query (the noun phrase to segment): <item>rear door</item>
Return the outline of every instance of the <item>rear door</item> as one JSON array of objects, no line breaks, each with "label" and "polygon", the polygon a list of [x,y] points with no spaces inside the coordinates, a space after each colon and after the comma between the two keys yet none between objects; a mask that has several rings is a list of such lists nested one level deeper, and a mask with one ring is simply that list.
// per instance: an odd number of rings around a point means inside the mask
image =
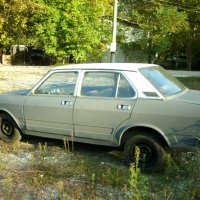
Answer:
[{"label": "rear door", "polygon": [[122,73],[118,72],[106,71],[85,71],[82,83],[80,90],[80,94],[77,98],[75,103],[73,120],[74,118],[74,128],[76,137],[80,137],[96,139],[105,140],[112,140],[112,134],[113,130],[117,128],[121,123],[129,118],[136,100],[136,93],[132,86]]}]

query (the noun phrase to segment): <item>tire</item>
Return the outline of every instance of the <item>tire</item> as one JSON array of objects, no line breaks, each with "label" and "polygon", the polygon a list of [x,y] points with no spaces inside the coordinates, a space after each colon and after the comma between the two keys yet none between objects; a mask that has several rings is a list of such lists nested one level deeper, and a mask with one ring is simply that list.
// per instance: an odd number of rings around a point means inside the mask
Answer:
[{"label": "tire", "polygon": [[0,114],[0,138],[5,142],[9,143],[13,143],[21,140],[21,135],[18,128],[17,128],[16,124],[12,118],[7,114],[3,113],[4,114]]},{"label": "tire", "polygon": [[135,148],[136,146],[139,147],[140,151],[139,163],[138,164],[139,168],[144,172],[153,172],[157,171],[161,168],[164,163],[165,154],[165,150],[163,148],[156,139],[149,135],[144,133],[142,133],[137,135],[136,135],[128,140],[125,144],[124,151],[125,158],[128,163],[130,164],[135,162]]}]

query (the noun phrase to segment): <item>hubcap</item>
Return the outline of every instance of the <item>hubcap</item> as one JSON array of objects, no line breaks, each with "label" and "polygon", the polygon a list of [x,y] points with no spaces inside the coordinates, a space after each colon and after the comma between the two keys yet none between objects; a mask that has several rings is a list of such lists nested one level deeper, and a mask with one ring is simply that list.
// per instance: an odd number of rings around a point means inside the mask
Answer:
[{"label": "hubcap", "polygon": [[13,132],[13,129],[12,124],[8,121],[3,121],[2,123],[2,127],[1,127],[3,134],[8,135],[6,136],[11,136]]},{"label": "hubcap", "polygon": [[147,162],[151,161],[152,157],[153,157],[153,153],[151,148],[149,147],[150,146],[144,143],[140,144],[138,146],[140,150],[140,161],[143,162]]}]

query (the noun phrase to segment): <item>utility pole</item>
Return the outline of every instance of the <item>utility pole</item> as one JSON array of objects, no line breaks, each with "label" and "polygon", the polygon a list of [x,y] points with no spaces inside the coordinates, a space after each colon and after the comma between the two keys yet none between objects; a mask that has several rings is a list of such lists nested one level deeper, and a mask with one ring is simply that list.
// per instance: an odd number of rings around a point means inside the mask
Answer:
[{"label": "utility pole", "polygon": [[114,4],[113,9],[114,9],[113,14],[113,23],[112,28],[113,26],[112,42],[110,46],[110,61],[111,63],[115,63],[115,59],[116,47],[117,46],[116,41],[117,24],[117,7],[118,1],[116,0],[114,0]]}]

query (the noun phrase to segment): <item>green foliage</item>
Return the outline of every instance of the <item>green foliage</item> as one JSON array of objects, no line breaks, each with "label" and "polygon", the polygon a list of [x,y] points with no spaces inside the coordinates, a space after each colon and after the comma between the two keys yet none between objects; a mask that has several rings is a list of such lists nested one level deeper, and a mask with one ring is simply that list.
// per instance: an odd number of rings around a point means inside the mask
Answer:
[{"label": "green foliage", "polygon": [[148,55],[148,61],[150,62],[152,61],[151,57],[156,52],[161,53],[159,52],[169,50],[172,44],[170,41],[171,34],[180,33],[185,30],[188,30],[189,26],[187,21],[188,17],[185,12],[180,12],[176,6],[166,6],[156,1],[135,0],[134,2],[131,0],[126,0],[127,4],[122,5],[129,9],[124,9],[121,13],[121,17],[125,17],[129,20],[133,21],[138,24],[140,30],[141,28],[144,34],[134,42],[138,43],[143,49],[147,49]]},{"label": "green foliage", "polygon": [[43,48],[48,54],[56,56],[62,59],[71,56],[73,62],[84,62],[89,54],[92,59],[92,55],[99,55],[106,45],[110,37],[111,28],[109,22],[105,20],[105,16],[110,14],[111,10],[110,0],[82,1],[84,0],[72,0],[68,1],[64,0],[31,0],[27,1],[23,0],[15,0],[11,1],[7,0],[0,0],[0,6],[1,10],[0,17],[0,50],[9,50],[11,44],[22,44],[22,43],[39,48]]},{"label": "green foliage", "polygon": [[199,85],[200,81],[200,77],[178,77],[179,80],[190,89],[196,90],[200,90],[200,83]]},{"label": "green foliage", "polygon": [[[200,195],[199,190],[200,192],[200,188],[198,184],[196,184],[200,177],[199,174],[200,157],[200,153],[199,149],[197,149],[192,152],[176,153],[174,155],[170,156],[168,154],[167,164],[166,162],[166,167],[163,173],[163,178],[162,183],[164,190],[163,188],[163,193],[158,196],[162,199],[167,197],[171,199],[184,199],[186,200],[199,199]],[[182,192],[177,192],[177,191],[181,191]]]},{"label": "green foliage", "polygon": [[[199,69],[200,57],[199,45],[200,40],[199,36],[200,28],[199,22],[200,18],[199,14],[200,10],[199,0],[179,0],[175,2],[167,0],[165,1],[160,1],[152,0],[154,1],[138,0],[122,0],[120,6],[120,17],[127,19],[128,21],[132,21],[138,24],[139,28],[143,31],[143,35],[138,39],[138,38],[131,44],[136,43],[140,45],[142,50],[148,54],[148,61],[152,63],[152,57],[156,52],[159,56],[165,54],[167,54],[171,56],[176,55],[180,55],[184,54],[187,55],[187,61],[188,69],[192,68],[196,70]],[[132,47],[132,52],[134,49],[134,44]],[[129,54],[132,54],[131,50]]]},{"label": "green foliage", "polygon": [[22,44],[25,36],[24,34],[27,30],[27,24],[29,16],[29,13],[33,12],[33,11],[36,7],[34,3],[30,1],[22,0],[1,0],[0,3],[0,11],[1,9],[0,16],[0,51],[9,51],[11,44]]},{"label": "green foliage", "polygon": [[141,200],[146,198],[151,199],[151,195],[148,193],[148,189],[147,184],[146,185],[148,179],[142,174],[141,175],[140,168],[138,167],[140,155],[140,149],[137,147],[136,146],[135,153],[135,163],[132,163],[130,167],[129,168],[129,179],[128,181],[129,185],[128,189],[129,189],[128,195],[128,199]]}]

